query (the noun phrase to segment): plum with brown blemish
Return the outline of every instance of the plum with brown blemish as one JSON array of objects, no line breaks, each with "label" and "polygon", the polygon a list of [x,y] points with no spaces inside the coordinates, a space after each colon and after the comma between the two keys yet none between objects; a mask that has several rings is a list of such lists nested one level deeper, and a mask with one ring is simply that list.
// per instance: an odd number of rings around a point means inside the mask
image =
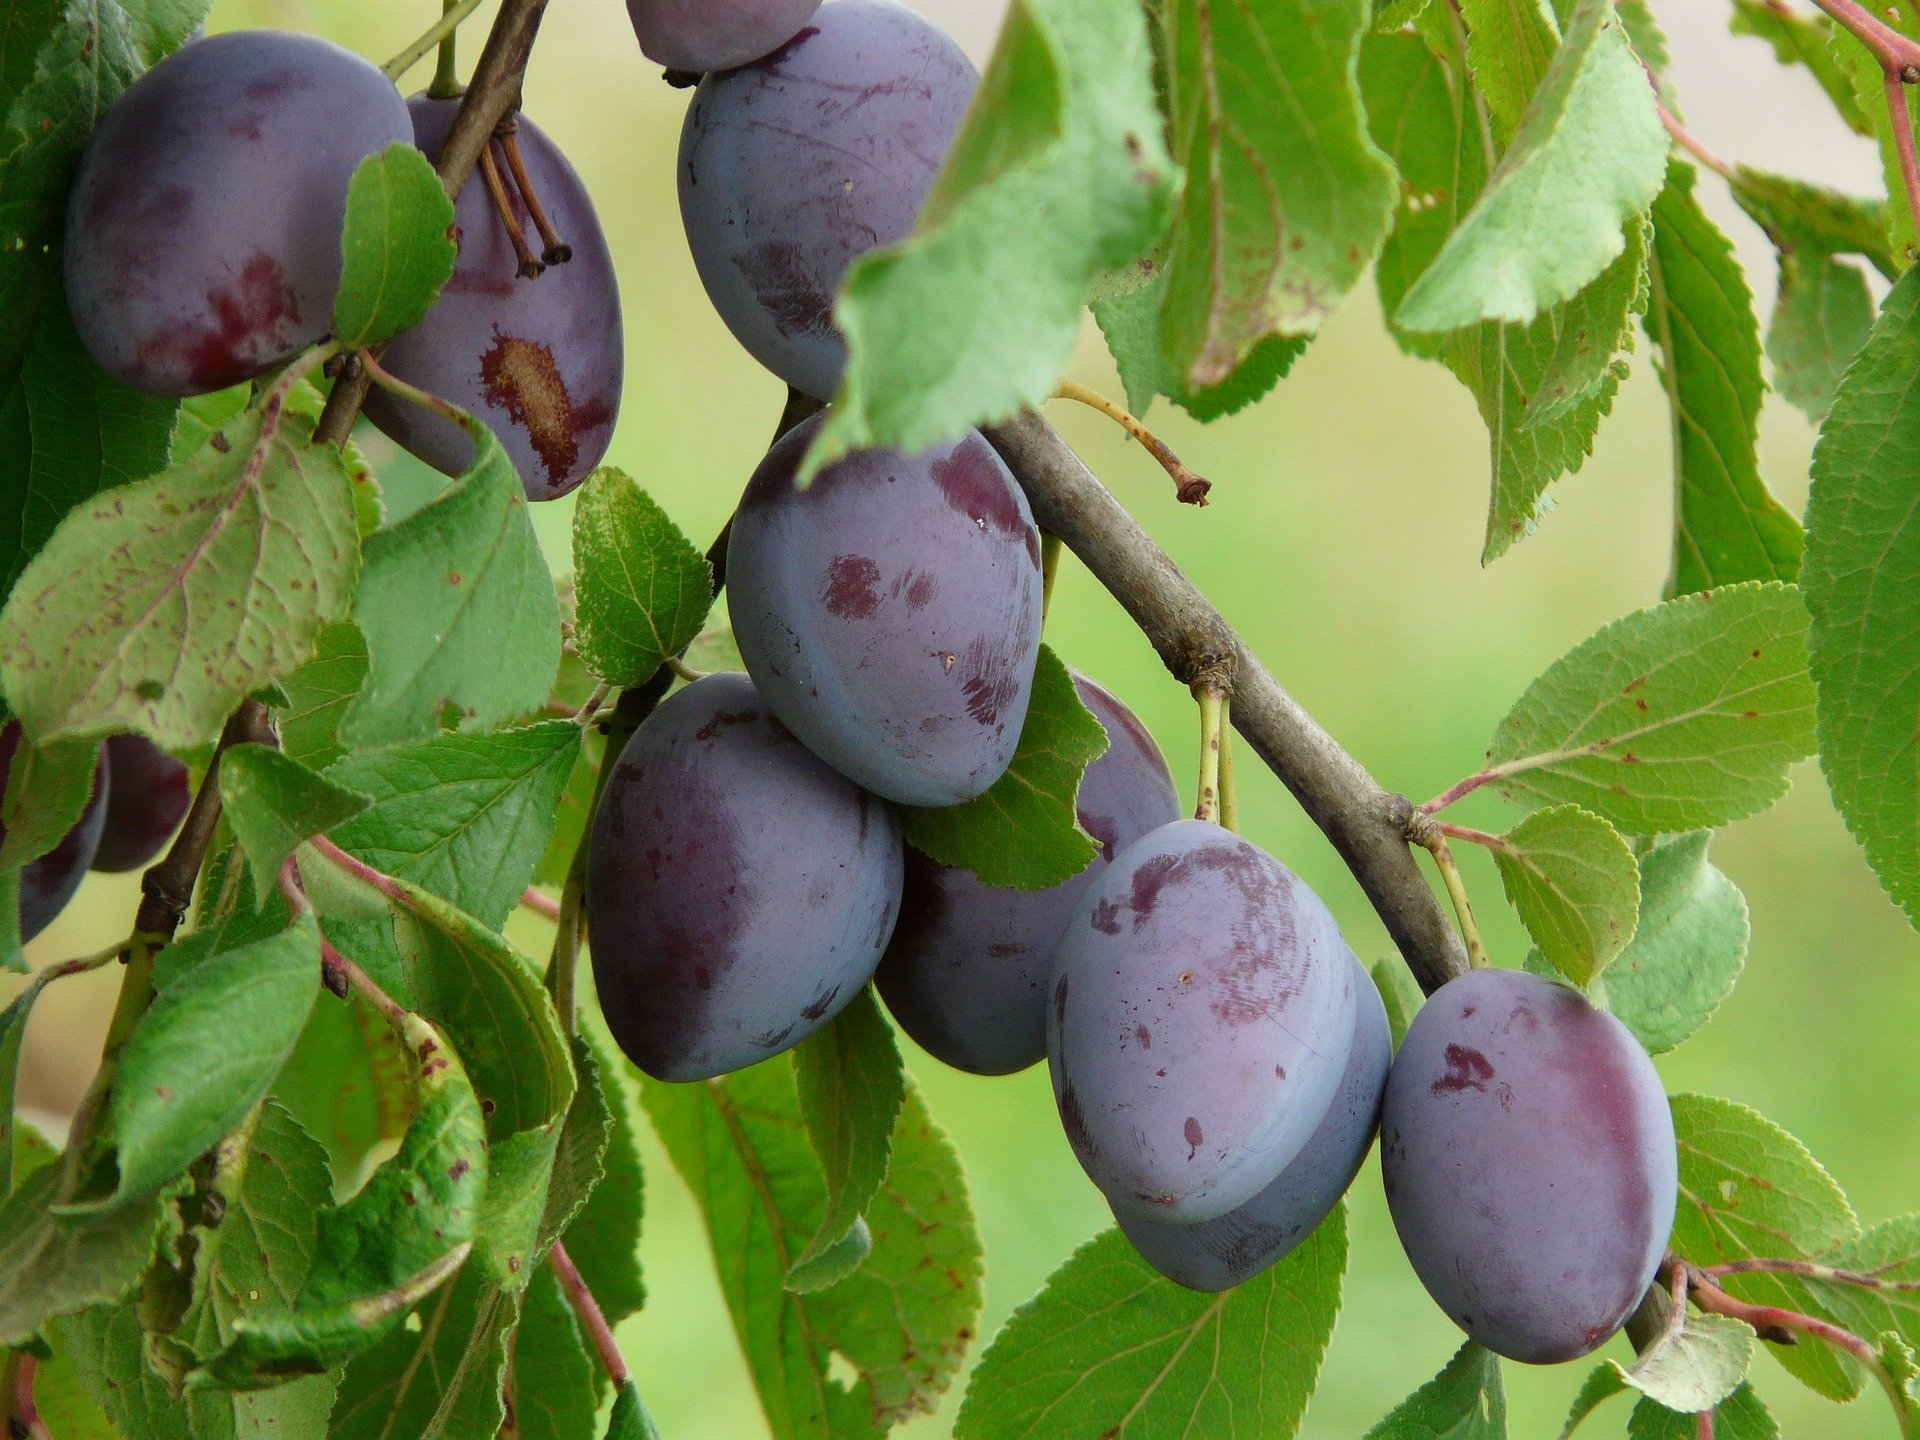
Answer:
[{"label": "plum with brown blemish", "polygon": [[[531,501],[555,499],[575,489],[606,453],[621,398],[624,357],[618,282],[610,251],[586,187],[558,147],[525,115],[518,117],[517,142],[535,196],[572,256],[530,278],[522,275],[513,237],[479,173],[469,177],[455,205],[459,254],[453,274],[427,316],[388,345],[382,363],[394,375],[482,419],[500,440]],[[473,439],[453,421],[376,388],[363,407],[369,419],[415,455],[447,474],[459,475],[473,462]],[[417,144],[430,156],[439,153],[461,101],[421,96],[409,100]],[[517,183],[505,190],[522,236],[533,236],[537,229]]]},{"label": "plum with brown blemish", "polygon": [[393,143],[412,143],[406,108],[390,81],[371,63],[328,41],[289,32],[255,30],[224,33],[184,46],[149,70],[110,106],[89,141],[68,200],[64,256],[66,292],[78,333],[101,367],[134,389],[167,396],[203,395],[256,377],[322,339],[330,328],[342,264],[341,237],[351,176],[361,160]]},{"label": "plum with brown blemish", "polygon": [[1215,1219],[1253,1200],[1300,1154],[1328,1111],[1344,1074],[1355,1031],[1355,961],[1328,909],[1297,876],[1252,844],[1211,822],[1183,820],[1158,828],[1123,851],[1085,894],[1056,955],[1047,1052],[1055,1093],[1074,1153],[1117,1213],[1156,1223],[1192,1224]]},{"label": "plum with brown blemish", "polygon": [[1011,1074],[1045,1058],[1047,990],[1058,945],[1082,897],[1117,854],[1143,835],[1180,817],[1180,803],[1165,759],[1151,735],[1123,703],[1084,675],[1073,675],[1080,697],[1108,733],[1109,748],[1087,767],[1075,801],[1080,823],[1100,849],[1082,872],[1052,888],[1024,891],[986,886],[969,870],[942,865],[909,846],[901,918],[875,982],[893,1017],[915,1041],[945,1063],[979,1075]]},{"label": "plum with brown blemish", "polygon": [[866,252],[904,240],[911,231],[973,95],[979,76],[955,42],[927,21],[893,0],[827,0],[804,28],[773,54],[701,81],[685,118],[679,152],[679,193],[683,223],[697,269],[714,307],[743,346],[780,379],[821,400],[835,394],[846,348],[832,321],[832,303],[851,264]]},{"label": "plum with brown blemish", "polygon": [[791,40],[819,7],[821,0],[627,0],[628,14],[643,54],[669,70],[697,74],[730,69],[761,58]]},{"label": "plum with brown blemish", "polygon": [[1409,1029],[1388,1079],[1381,1131],[1383,1180],[1393,1218],[1408,1259],[1436,1302],[1473,1339],[1508,1358],[1531,1363],[1559,1363],[1588,1354],[1616,1332],[1639,1304],[1665,1252],[1677,1204],[1677,1153],[1670,1107],[1651,1061],[1626,1026],[1567,985],[1528,973],[1483,968],[1452,980],[1429,999]]},{"label": "plum with brown blemish", "polygon": [[123,734],[110,737],[104,745],[112,776],[101,839],[89,867],[102,873],[121,873],[142,868],[157,857],[180,826],[192,801],[191,779],[187,766],[140,735]]},{"label": "plum with brown blemish", "polygon": [[[79,819],[50,851],[23,866],[19,883],[19,930],[22,944],[35,938],[64,910],[82,884],[98,848],[106,819],[111,790],[111,761],[104,746],[95,769],[91,792]],[[22,736],[21,723],[13,720],[0,729],[0,802],[4,801],[5,790]],[[6,830],[0,825],[0,841]]]},{"label": "plum with brown blemish", "polygon": [[588,848],[588,932],[598,996],[613,1037],[636,1066],[662,1080],[692,1081],[735,1071],[790,1049],[833,1018],[867,983],[893,929],[901,893],[902,843],[893,812],[812,755],[771,713],[746,675],[723,673],[703,678],[670,698],[637,730],[617,759],[595,817]]},{"label": "plum with brown blemish", "polygon": [[1347,1064],[1333,1101],[1310,1139],[1278,1177],[1248,1203],[1215,1219],[1194,1225],[1163,1224],[1116,1212],[1116,1220],[1143,1259],[1168,1278],[1194,1291],[1219,1292],[1241,1284],[1278,1262],[1312,1234],[1350,1188],[1373,1142],[1392,1055],[1390,1027],[1380,994],[1355,957],[1352,961],[1356,999],[1355,1030]]},{"label": "plum with brown blemish", "polygon": [[891,450],[855,450],[824,469],[804,491],[794,484],[798,465],[822,422],[818,415],[794,427],[773,446],[749,483],[732,526],[726,570],[734,634],[745,664],[771,709],[820,757],[875,794],[907,805],[944,806],[970,799],[992,786],[1011,762],[1027,712],[1039,643],[1043,596],[1039,539],[1024,495],[994,450],[976,433],[910,456]]}]

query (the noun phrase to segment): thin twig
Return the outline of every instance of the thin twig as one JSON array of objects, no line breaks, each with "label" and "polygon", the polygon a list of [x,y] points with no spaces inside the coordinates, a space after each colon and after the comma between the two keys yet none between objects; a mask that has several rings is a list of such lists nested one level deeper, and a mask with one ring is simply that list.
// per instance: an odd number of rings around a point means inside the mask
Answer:
[{"label": "thin twig", "polygon": [[563,712],[577,724],[584,727],[592,723],[600,713],[607,699],[614,687],[609,682],[600,682],[581,705],[575,710]]},{"label": "thin twig", "polygon": [[1908,69],[1920,70],[1920,44],[1885,23],[1854,0],[1815,0],[1816,5],[1868,47],[1885,70],[1897,75]]},{"label": "thin twig", "polygon": [[1892,1291],[1920,1291],[1920,1280],[1889,1280],[1870,1272],[1842,1269],[1807,1261],[1758,1257],[1749,1257],[1709,1266],[1692,1266],[1695,1273],[1718,1278],[1743,1273],[1784,1273],[1831,1283]]},{"label": "thin twig", "polygon": [[491,144],[482,150],[478,159],[478,168],[517,258],[519,278],[536,279],[544,272],[546,265],[532,250],[525,238],[501,174],[493,157]]},{"label": "thin twig", "polygon": [[1154,432],[1124,407],[1098,391],[1070,379],[1062,379],[1055,392],[1055,398],[1068,399],[1092,408],[1120,425],[1130,436],[1143,445],[1176,484],[1176,497],[1181,503],[1205,507],[1212,483],[1187,466]]},{"label": "thin twig", "polygon": [[1233,723],[1333,844],[1370,899],[1416,978],[1428,993],[1469,968],[1468,954],[1408,847],[1407,830],[1414,812],[1407,798],[1389,793],[1288,694],[1234,630],[1042,417],[1030,411],[983,431],[1024,487],[1041,531],[1056,534],[1133,618],[1177,680],[1190,687],[1209,667],[1230,666],[1233,682]]},{"label": "thin twig", "polygon": [[442,42],[451,39],[459,27],[479,6],[480,0],[449,0],[440,19],[382,67],[383,73],[396,82],[430,52],[442,46]]},{"label": "thin twig", "polygon": [[1733,165],[1721,158],[1707,147],[1656,97],[1656,108],[1662,123],[1676,144],[1707,168],[1730,182],[1736,179],[1737,173]]},{"label": "thin twig", "polygon": [[564,264],[572,259],[572,247],[559,236],[539,197],[537,189],[526,168],[518,137],[518,119],[510,113],[496,130],[497,141],[525,208],[543,242],[542,262],[548,266]]},{"label": "thin twig", "polygon": [[560,903],[536,888],[528,887],[523,893],[519,903],[523,907],[549,920],[559,920],[561,913]]},{"label": "thin twig", "polygon": [[1917,231],[1920,231],[1920,157],[1916,157],[1916,143],[1906,95],[1906,84],[1911,83],[1907,71],[1898,72],[1889,69],[1883,72],[1884,87],[1906,200]]}]

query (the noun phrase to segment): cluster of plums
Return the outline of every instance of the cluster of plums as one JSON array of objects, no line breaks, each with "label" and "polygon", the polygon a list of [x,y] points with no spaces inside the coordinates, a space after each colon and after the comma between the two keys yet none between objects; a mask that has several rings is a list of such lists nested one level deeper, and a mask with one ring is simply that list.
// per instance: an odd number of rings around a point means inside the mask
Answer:
[{"label": "cluster of plums", "polygon": [[[23,867],[20,884],[19,921],[22,942],[40,935],[72,899],[88,871],[119,873],[141,868],[157,857],[184,818],[192,797],[188,768],[141,736],[128,734],[110,737],[101,748],[87,804],[80,817],[52,850]],[[0,798],[22,734],[18,721],[0,728]]]},{"label": "cluster of plums", "polygon": [[[1475,1339],[1523,1361],[1583,1355],[1620,1327],[1652,1280],[1672,1222],[1677,1187],[1673,1125],[1653,1066],[1625,1028],[1570,988],[1524,973],[1478,970],[1442,988],[1416,1018],[1396,1058],[1382,1000],[1320,899],[1274,858],[1216,824],[1182,819],[1164,757],[1127,707],[1082,675],[1074,683],[1111,742],[1085,774],[1076,809],[1099,854],[1084,872],[1048,890],[1000,890],[905,845],[895,806],[948,807],[982,795],[1010,766],[1030,702],[1042,621],[1041,544],[1022,489],[980,434],[917,454],[857,450],[795,487],[817,418],[782,436],[747,485],[726,556],[731,615],[747,673],[709,675],[666,699],[616,757],[589,839],[588,922],[598,993],[614,1037],[637,1066],[666,1081],[708,1079],[780,1054],[824,1026],[872,980],[900,1026],[940,1060],[979,1074],[1008,1074],[1047,1059],[1067,1139],[1142,1256],[1179,1284],[1215,1291],[1246,1281],[1296,1246],[1337,1205],[1379,1132],[1386,1190],[1406,1252],[1436,1300]],[[134,85],[101,122],[72,193],[65,267],[76,323],[101,365],[139,389],[194,394],[256,377],[324,336],[340,268],[338,237],[354,165],[397,139],[435,152],[456,113],[452,99],[401,99],[379,71],[337,47],[295,35],[251,32],[192,43]],[[978,75],[951,39],[893,0],[628,0],[641,48],[669,70],[701,75],[681,136],[679,195],[692,257],[719,313],[750,353],[801,393],[829,400],[845,363],[832,298],[855,258],[907,236],[972,98]],[[607,246],[584,189],[560,152],[525,119],[490,148],[458,200],[459,266],[433,311],[387,349],[386,366],[490,423],[536,499],[566,494],[605,452],[621,388],[619,303]],[[464,431],[376,394],[368,416],[433,465],[458,471],[471,453]]]}]

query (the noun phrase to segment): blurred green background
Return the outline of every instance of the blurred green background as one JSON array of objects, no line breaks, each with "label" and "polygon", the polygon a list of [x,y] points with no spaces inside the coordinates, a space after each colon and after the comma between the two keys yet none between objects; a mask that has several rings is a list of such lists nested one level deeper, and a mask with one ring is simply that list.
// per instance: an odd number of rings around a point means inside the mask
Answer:
[{"label": "blurred green background", "polygon": [[[1486,436],[1468,395],[1441,369],[1402,357],[1387,337],[1369,287],[1333,319],[1283,386],[1255,409],[1206,429],[1156,411],[1163,435],[1215,484],[1210,508],[1183,509],[1145,455],[1092,413],[1055,404],[1053,419],[1319,719],[1389,786],[1423,799],[1474,767],[1498,718],[1538,670],[1609,619],[1656,600],[1667,568],[1672,505],[1668,414],[1644,344],[1592,461],[1557,487],[1539,531],[1489,570],[1477,564],[1486,500]],[[1751,902],[1755,937],[1744,983],[1710,1027],[1661,1065],[1669,1084],[1755,1105],[1799,1136],[1832,1169],[1868,1222],[1913,1208],[1920,1197],[1920,944],[1882,894],[1808,764],[1776,810],[1726,831],[1714,853]],[[734,343],[706,303],[679,230],[673,162],[685,92],[670,90],[638,52],[618,0],[576,0],[552,6],[528,84],[528,109],[587,177],[620,263],[628,351],[625,405],[610,459],[639,478],[700,543],[716,532],[771,433],[783,393]],[[964,1157],[987,1250],[985,1336],[1107,1218],[1061,1137],[1042,1070],[1003,1081],[967,1078],[915,1053],[912,1066]],[[621,1335],[667,1440],[750,1440],[765,1430],[715,1286],[704,1234],[684,1188],[648,1139],[648,1224],[642,1248],[652,1303]],[[1864,190],[1878,183],[1874,154],[1835,121],[1805,75],[1777,68],[1760,42],[1726,34],[1726,0],[1660,0],[1689,121],[1709,144],[1734,157]],[[1424,1295],[1398,1250],[1371,1162],[1352,1193],[1354,1251],[1344,1310],[1303,1435],[1312,1440],[1351,1440],[1443,1363],[1460,1338]],[[1049,637],[1067,658],[1122,694],[1152,727],[1191,792],[1193,707],[1108,596],[1068,563]],[[1364,959],[1390,953],[1382,929],[1336,857],[1270,775],[1242,765],[1244,827],[1326,897]],[[70,1108],[91,1070],[115,978],[109,973],[57,986],[41,1004],[29,1038],[23,1100],[55,1118]],[[212,28],[272,25],[314,30],[382,60],[433,19],[435,0],[217,0]],[[1891,1435],[1891,1417],[1874,1394],[1841,1411],[1816,1400],[1763,1359],[1755,1377],[1789,1437]],[[103,947],[123,934],[138,882],[97,877],[31,952],[39,963]],[[1771,485],[1796,510],[1803,504],[1812,434],[1795,410],[1771,400],[1763,420],[1763,461]],[[1583,1368],[1545,1371],[1509,1367],[1514,1437],[1553,1437]],[[1498,961],[1517,964],[1525,943],[1478,851],[1463,860]],[[1774,288],[1770,251],[1709,178],[1700,187],[1748,260],[1764,318]],[[920,0],[980,59],[990,46],[1002,0]],[[1109,363],[1090,325],[1071,373],[1117,394]],[[557,570],[567,566],[568,501],[538,513]],[[959,1387],[938,1414],[904,1429],[903,1440],[935,1440],[950,1428]],[[1460,808],[1465,823],[1508,823],[1499,802],[1479,795]],[[1627,1405],[1618,1400],[1582,1433],[1622,1435]],[[540,925],[522,916],[521,944],[544,954]]]}]

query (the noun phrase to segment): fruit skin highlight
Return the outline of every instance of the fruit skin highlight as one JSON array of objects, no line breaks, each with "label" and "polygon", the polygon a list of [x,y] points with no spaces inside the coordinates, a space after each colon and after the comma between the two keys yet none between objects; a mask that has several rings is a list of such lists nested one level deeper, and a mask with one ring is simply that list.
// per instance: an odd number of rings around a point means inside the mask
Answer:
[{"label": "fruit skin highlight", "polygon": [[729,69],[759,59],[793,39],[820,5],[820,0],[627,0],[627,11],[642,51],[648,58],[670,70],[698,74]]},{"label": "fruit skin highlight", "polygon": [[891,933],[899,906],[902,844],[893,813],[808,752],[764,705],[747,676],[725,672],[706,677],[667,699],[632,737],[615,763],[590,834],[587,919],[596,987],[612,1036],[632,1061],[659,1080],[696,1081],[740,1069],[787,1050],[830,1021],[866,985]]},{"label": "fruit skin highlight", "polygon": [[920,16],[891,0],[829,0],[792,41],[757,62],[701,81],[684,120],[679,157],[679,196],[687,242],[712,303],[740,343],[776,376],[817,399],[830,399],[838,387],[846,348],[831,319],[834,296],[855,258],[908,237],[973,95],[979,76],[956,43]]},{"label": "fruit skin highlight", "polygon": [[[620,299],[614,262],[588,190],[562,152],[531,120],[518,116],[518,145],[539,201],[572,255],[533,278],[521,277],[509,234],[480,174],[469,177],[455,203],[459,259],[437,302],[421,321],[389,342],[381,362],[391,373],[484,421],[501,442],[530,500],[552,500],[575,490],[607,452],[619,410],[624,370]],[[473,441],[463,427],[375,387],[363,404],[366,417],[410,452],[447,474],[459,475],[473,463]],[[438,156],[461,102],[419,95],[408,101],[417,143],[429,156]],[[542,244],[519,190],[502,164],[507,192],[522,233],[536,253]]]},{"label": "fruit skin highlight", "polygon": [[1144,1220],[1190,1224],[1217,1218],[1255,1198],[1294,1160],[1319,1126],[1341,1082],[1355,1030],[1354,960],[1329,911],[1298,877],[1249,842],[1209,821],[1185,820],[1161,827],[1122,852],[1082,900],[1057,956],[1048,1021],[1049,1060],[1056,1101],[1074,1153],[1115,1210]]},{"label": "fruit skin highlight", "polygon": [[1280,1176],[1250,1202],[1216,1219],[1190,1226],[1160,1224],[1117,1213],[1115,1218],[1140,1255],[1162,1274],[1189,1289],[1214,1293],[1242,1284],[1284,1258],[1317,1228],[1351,1186],[1374,1140],[1392,1053],[1390,1026],[1379,991],[1355,958],[1356,1029],[1347,1065],[1334,1100],[1311,1138]]},{"label": "fruit skin highlight", "polygon": [[902,804],[943,807],[979,796],[1004,774],[1015,753],[1030,699],[1044,604],[1040,541],[1024,494],[996,453],[977,433],[911,456],[888,450],[855,450],[824,469],[804,491],[793,480],[822,416],[796,425],[774,445],[753,476],[732,523],[727,570],[730,615],[743,661],[769,706],[811,750],[868,790]]},{"label": "fruit skin highlight", "polygon": [[348,50],[314,37],[270,29],[223,33],[183,46],[142,76],[107,110],[85,150],[67,205],[63,263],[67,297],[79,335],[100,367],[134,389],[165,396],[197,396],[255,378],[322,339],[330,330],[342,263],[340,242],[351,176],[361,160],[393,143],[413,143],[406,107],[381,70]]},{"label": "fruit skin highlight", "polygon": [[1558,1364],[1590,1353],[1621,1327],[1645,1294],[1668,1244],[1677,1202],[1677,1150],[1670,1108],[1652,1061],[1626,1027],[1569,986],[1524,972],[1482,969],[1454,979],[1429,998],[1410,1027],[1389,1075],[1381,1127],[1383,1180],[1394,1221],[1407,1256],[1437,1304],[1473,1339],[1510,1359]]},{"label": "fruit skin highlight", "polygon": [[1075,801],[1079,824],[1095,839],[1100,851],[1082,872],[1049,889],[1023,891],[985,886],[968,870],[940,865],[909,845],[906,852],[906,881],[900,920],[875,983],[895,1021],[921,1046],[954,1067],[984,1076],[1013,1073],[1044,1059],[1048,988],[1059,943],[1085,892],[1120,851],[1148,832],[1180,818],[1180,803],[1165,759],[1152,737],[1122,701],[1077,672],[1072,678],[1080,697],[1108,733],[1109,748],[1086,769]]}]

